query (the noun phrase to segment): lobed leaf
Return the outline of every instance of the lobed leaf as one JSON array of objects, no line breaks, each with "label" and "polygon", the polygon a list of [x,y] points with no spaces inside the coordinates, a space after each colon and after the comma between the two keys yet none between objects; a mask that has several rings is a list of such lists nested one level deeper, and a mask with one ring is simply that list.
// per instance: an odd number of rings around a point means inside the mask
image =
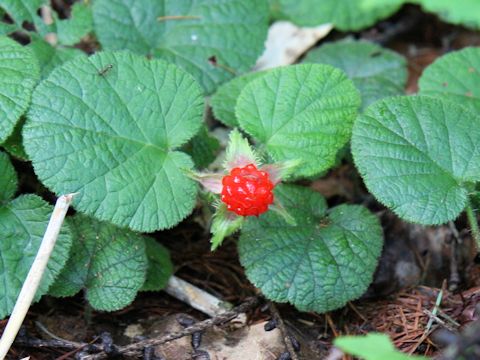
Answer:
[{"label": "lobed leaf", "polygon": [[14,168],[7,154],[3,152],[0,152],[0,207],[4,203],[12,199],[15,194],[17,190],[18,182],[17,176]]},{"label": "lobed leaf", "polygon": [[291,303],[300,310],[306,311],[326,312],[344,306],[346,302],[357,298],[365,292],[372,279],[383,244],[382,230],[377,218],[364,207],[353,205],[342,205],[327,211],[325,199],[319,194],[308,189],[290,185],[278,185],[275,191],[276,196],[295,220],[296,225],[287,224],[277,213],[268,212],[258,218],[249,218],[242,230],[239,243],[240,260],[250,281],[262,291],[265,296],[274,301]]},{"label": "lobed leaf", "polygon": [[326,23],[333,23],[336,28],[342,31],[357,31],[375,24],[378,21],[395,13],[405,1],[405,0],[333,0],[305,0],[301,1],[295,0],[270,0],[272,8],[277,17],[287,19],[301,26],[315,26]]},{"label": "lobed leaf", "polygon": [[382,360],[386,359],[393,360],[426,360],[427,358],[420,356],[414,356],[403,353],[397,350],[394,346],[388,335],[376,333],[370,333],[365,336],[345,336],[337,337],[334,341],[334,345],[346,353],[359,357],[366,360]]},{"label": "lobed leaf", "polygon": [[190,156],[175,150],[195,135],[201,125],[204,107],[201,89],[191,76],[176,66],[157,60],[150,60],[125,52],[102,52],[88,58],[80,57],[68,62],[54,70],[35,90],[31,108],[23,131],[25,148],[41,181],[58,194],[78,192],[73,203],[78,210],[115,224],[147,232],[174,226],[191,212],[195,203],[196,187],[194,182],[187,177],[184,170],[193,167]]},{"label": "lobed leaf", "polygon": [[79,49],[63,47],[62,46],[54,47],[39,37],[32,36],[32,42],[26,47],[30,48],[36,57],[40,66],[41,79],[45,78],[58,66],[71,59],[82,56],[86,57],[85,53]]},{"label": "lobed leaf", "polygon": [[147,0],[140,2],[133,0],[96,0],[93,5],[94,27],[100,42],[105,49],[113,50],[126,49],[142,54],[161,58],[180,66],[192,74],[208,93],[212,93],[219,84],[250,69],[264,49],[264,42],[267,36],[268,8],[266,0],[205,0],[187,1],[167,0],[163,1]]},{"label": "lobed leaf", "polygon": [[237,77],[220,86],[211,98],[211,105],[215,118],[217,119],[226,125],[233,128],[239,126],[238,122],[235,115],[235,107],[239,96],[244,87],[249,83],[258,77],[262,76],[267,72],[252,72],[247,74]]},{"label": "lobed leaf", "polygon": [[128,230],[122,229],[108,223],[100,222],[80,214],[69,219],[74,240],[70,258],[50,290],[48,294],[61,297],[74,295],[81,290],[85,289],[87,299],[93,308],[97,310],[112,311],[120,309],[130,304],[133,300],[145,281],[148,264],[145,249],[145,238],[140,235]]},{"label": "lobed leaf", "polygon": [[7,37],[0,37],[0,143],[6,140],[13,130],[17,122],[28,107],[30,102],[32,92],[40,76],[38,64],[33,54],[28,48],[24,47]]},{"label": "lobed leaf", "polygon": [[352,141],[352,150],[355,162],[369,190],[377,199],[406,220],[423,224],[440,224],[455,219],[464,208],[467,200],[469,183],[480,180],[480,149],[477,145],[480,141],[480,117],[458,105],[430,97],[422,96],[387,98],[370,106],[363,115],[358,118],[354,127]]},{"label": "lobed leaf", "polygon": [[[0,206],[0,260],[0,307],[0,320],[10,314],[19,294],[24,281],[37,253],[51,215],[54,208],[37,196],[28,194],[20,196],[9,203]],[[35,296],[37,302],[41,296],[47,293],[48,289],[62,269],[67,260],[72,241],[68,225],[63,225],[39,287]]]},{"label": "lobed leaf", "polygon": [[326,44],[309,52],[305,57],[304,62],[309,63],[321,63],[331,65],[344,71],[353,82],[361,94],[362,100],[362,110],[372,103],[380,99],[385,97],[404,94],[404,91],[407,79],[407,64],[405,58],[393,51],[381,47],[381,46],[365,41],[356,41],[349,39]]},{"label": "lobed leaf", "polygon": [[303,160],[297,171],[297,177],[315,175],[330,168],[335,162],[336,154],[349,140],[353,123],[360,103],[359,93],[352,82],[343,72],[328,65],[312,64],[302,64],[275,69],[246,85],[239,96],[236,109],[236,115],[241,127],[265,147],[266,152],[277,162],[288,160]]},{"label": "lobed leaf", "polygon": [[480,111],[480,48],[471,47],[458,51],[450,53],[439,58],[432,64],[425,69],[419,80],[420,94],[435,96],[451,101],[468,108],[477,113]]},{"label": "lobed leaf", "polygon": [[148,260],[148,269],[145,281],[140,291],[158,291],[164,289],[173,273],[173,265],[171,261],[169,251],[161,244],[151,238],[145,238],[146,252]]}]

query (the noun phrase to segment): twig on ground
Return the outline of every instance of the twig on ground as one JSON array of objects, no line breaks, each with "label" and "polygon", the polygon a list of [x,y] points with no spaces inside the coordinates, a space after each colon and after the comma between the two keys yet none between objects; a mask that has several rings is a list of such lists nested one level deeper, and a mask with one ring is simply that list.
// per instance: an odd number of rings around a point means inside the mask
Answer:
[{"label": "twig on ground", "polygon": [[272,315],[276,321],[277,327],[280,331],[282,335],[286,348],[290,354],[290,356],[291,360],[298,360],[298,356],[297,356],[291,339],[287,328],[278,310],[273,302],[271,302],[269,306],[270,306],[270,310],[272,314]]},{"label": "twig on ground", "polygon": [[221,300],[207,292],[175,276],[172,276],[169,281],[165,290],[170,295],[181,301],[186,303],[195,309],[200,311],[212,317],[214,317],[232,308],[232,304]]},{"label": "twig on ground", "polygon": [[0,340],[0,359],[5,358],[21,326],[36,293],[43,275],[47,266],[48,261],[53,250],[63,222],[69,207],[73,199],[74,194],[59,196],[44,235],[44,236],[32,265],[23,285],[11,315]]},{"label": "twig on ground", "polygon": [[[246,300],[245,302],[231,310],[220,314],[213,318],[199,322],[180,331],[168,334],[167,335],[151,339],[144,340],[125,346],[118,348],[118,353],[127,356],[136,356],[141,355],[145,347],[153,346],[158,346],[183,337],[191,335],[196,332],[203,331],[210,327],[223,324],[232,320],[238,316],[238,315],[246,312],[259,304],[259,300],[257,297],[253,297]],[[101,353],[86,356],[81,359],[83,360],[105,359],[108,355],[102,351]]]}]

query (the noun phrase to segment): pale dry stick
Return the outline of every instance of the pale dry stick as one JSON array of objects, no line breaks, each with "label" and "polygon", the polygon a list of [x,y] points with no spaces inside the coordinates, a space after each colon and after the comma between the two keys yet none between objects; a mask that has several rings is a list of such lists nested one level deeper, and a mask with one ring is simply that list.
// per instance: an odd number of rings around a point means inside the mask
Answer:
[{"label": "pale dry stick", "polygon": [[[54,20],[53,21],[52,9],[47,5],[43,5],[40,10],[43,22],[48,26],[53,24]],[[56,46],[58,41],[58,37],[56,33],[52,32],[53,33],[48,33],[45,35],[45,39],[50,45],[55,46]]]},{"label": "pale dry stick", "polygon": [[8,352],[21,326],[35,295],[54,247],[66,214],[73,198],[74,194],[59,196],[38,251],[33,263],[23,285],[11,315],[0,340],[0,359],[4,359]]},{"label": "pale dry stick", "polygon": [[168,294],[177,299],[186,303],[195,309],[200,311],[212,317],[214,317],[228,310],[232,309],[233,305],[231,303],[223,301],[203,290],[175,276],[172,276],[169,281],[165,290]]}]

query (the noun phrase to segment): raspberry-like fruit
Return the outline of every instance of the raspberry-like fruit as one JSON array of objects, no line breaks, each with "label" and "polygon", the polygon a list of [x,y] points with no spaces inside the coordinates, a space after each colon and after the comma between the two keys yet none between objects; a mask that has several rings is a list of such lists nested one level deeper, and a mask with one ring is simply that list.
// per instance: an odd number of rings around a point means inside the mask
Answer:
[{"label": "raspberry-like fruit", "polygon": [[272,191],[274,187],[267,172],[259,170],[254,164],[250,164],[244,167],[238,167],[231,170],[230,174],[223,177],[222,182],[223,186],[221,194],[221,199],[227,206],[228,210],[242,216],[257,216],[267,211],[269,205],[273,203],[274,196]]}]

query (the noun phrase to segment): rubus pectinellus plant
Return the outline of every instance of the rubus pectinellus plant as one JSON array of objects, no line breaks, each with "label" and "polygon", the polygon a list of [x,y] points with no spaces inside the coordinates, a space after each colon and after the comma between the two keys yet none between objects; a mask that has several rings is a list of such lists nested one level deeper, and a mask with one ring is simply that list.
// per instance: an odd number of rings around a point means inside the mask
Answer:
[{"label": "rubus pectinellus plant", "polygon": [[[475,211],[478,206],[480,171],[480,48],[470,48],[443,56],[427,68],[420,79],[419,95],[403,96],[407,77],[406,61],[400,54],[365,41],[344,40],[320,46],[304,56],[302,63],[259,72],[249,72],[263,52],[271,13],[267,1],[247,0],[198,1],[144,0],[128,7],[125,0],[99,0],[74,4],[70,19],[60,19],[53,10],[53,21],[47,25],[38,14],[49,5],[47,0],[0,0],[0,14],[10,22],[0,22],[1,34],[20,34],[30,42],[25,47],[6,35],[0,37],[0,251],[4,261],[0,263],[0,318],[9,315],[45,231],[51,207],[45,200],[56,194],[77,193],[72,205],[77,213],[68,217],[37,295],[71,296],[81,291],[94,310],[114,311],[131,304],[139,291],[158,291],[166,285],[173,269],[167,249],[146,233],[156,233],[177,226],[196,209],[199,183],[213,194],[216,211],[211,223],[213,250],[226,238],[237,242],[240,259],[249,280],[273,301],[289,302],[301,310],[327,312],[360,297],[371,283],[383,245],[383,234],[379,219],[361,204],[342,204],[329,208],[322,194],[293,182],[319,179],[340,163],[352,158],[368,190],[384,205],[405,220],[431,226],[454,220],[465,210],[479,245],[480,237]],[[403,0],[348,1],[344,0],[305,1],[281,0],[276,15],[302,25],[318,25],[317,20],[330,23],[340,30],[358,30],[396,12]],[[223,171],[210,173],[208,168],[218,154],[219,144],[205,121],[207,95],[215,118],[232,130],[226,152]],[[435,1],[418,0],[426,10],[441,10],[444,18],[462,22],[470,15],[447,11]],[[18,181],[16,163],[30,161],[37,177],[26,186]],[[90,56],[73,46],[88,34],[100,44],[101,50]],[[18,194],[23,187],[40,189],[37,194]]]},{"label": "rubus pectinellus plant", "polygon": [[214,194],[220,195],[215,204],[216,209],[211,227],[212,236],[211,242],[213,251],[222,243],[223,239],[241,228],[245,218],[249,216],[258,216],[269,210],[274,211],[282,215],[287,222],[295,223],[275,197],[273,189],[300,164],[301,160],[291,160],[275,164],[261,165],[261,161],[247,141],[235,128],[230,134],[229,142],[227,147],[223,173],[211,173],[189,172],[190,176],[201,183],[204,188]]}]

